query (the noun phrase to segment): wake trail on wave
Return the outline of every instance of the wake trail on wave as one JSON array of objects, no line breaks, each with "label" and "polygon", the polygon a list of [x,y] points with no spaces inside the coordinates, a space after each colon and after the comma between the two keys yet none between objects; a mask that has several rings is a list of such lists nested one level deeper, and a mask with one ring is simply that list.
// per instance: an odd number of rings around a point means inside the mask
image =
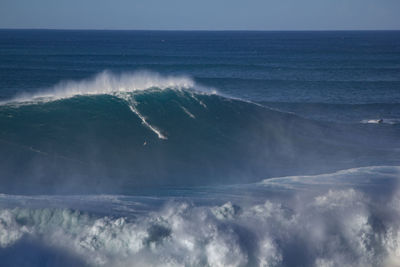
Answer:
[{"label": "wake trail on wave", "polygon": [[[0,153],[0,175],[3,192],[26,193],[60,192],[65,193],[78,192],[131,193],[141,186],[197,185],[243,183],[258,181],[262,178],[296,175],[309,175],[353,167],[397,164],[400,152],[397,127],[380,127],[358,126],[320,122],[278,111],[257,103],[224,95],[196,84],[192,79],[181,76],[163,76],[159,74],[145,72],[117,75],[105,71],[90,80],[62,83],[51,89],[15,99],[0,107],[0,139],[2,146]],[[25,162],[25,168],[20,168],[21,162]]]},{"label": "wake trail on wave", "polygon": [[[132,73],[126,73],[118,75],[108,71],[104,71],[98,74],[93,78],[81,81],[65,81],[60,83],[52,88],[32,93],[24,93],[5,101],[0,102],[0,105],[27,105],[55,101],[80,96],[105,95],[111,95],[125,101],[129,108],[141,121],[146,127],[156,134],[159,139],[167,140],[167,138],[157,126],[150,124],[147,118],[138,111],[137,105],[132,94],[137,93],[144,92],[148,90],[163,90],[167,89],[178,90],[193,90],[197,93],[208,94],[214,94],[217,92],[213,89],[209,89],[198,85],[190,78],[185,76],[163,76],[157,73],[145,71],[140,71]],[[205,108],[207,106],[191,94],[196,101]],[[183,109],[189,116],[194,117],[188,110]]]},{"label": "wake trail on wave", "polygon": [[147,119],[140,113],[132,102],[128,99],[127,98],[128,105],[131,111],[139,117],[143,124],[157,135],[159,139],[163,139],[166,140],[167,138],[166,136],[162,134],[160,130],[156,127],[148,123]]}]

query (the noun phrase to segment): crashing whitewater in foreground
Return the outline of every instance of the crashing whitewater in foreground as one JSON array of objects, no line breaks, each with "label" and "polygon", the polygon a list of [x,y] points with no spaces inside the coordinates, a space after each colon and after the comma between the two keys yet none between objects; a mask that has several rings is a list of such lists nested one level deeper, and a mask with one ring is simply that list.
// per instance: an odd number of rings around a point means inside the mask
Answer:
[{"label": "crashing whitewater in foreground", "polygon": [[[400,257],[400,193],[397,188],[400,175],[400,167],[366,167],[317,176],[276,178],[257,183],[238,186],[225,186],[188,189],[190,195],[185,196],[185,190],[168,192],[169,196],[147,197],[99,195],[95,196],[31,196],[1,195],[0,202],[3,207],[0,213],[0,254],[3,263],[18,266],[35,265],[72,266],[398,266]],[[24,259],[18,257],[19,253],[24,253]]]},{"label": "crashing whitewater in foreground", "polygon": [[53,89],[29,95],[22,95],[0,105],[0,172],[2,193],[0,200],[0,258],[9,266],[277,266],[395,266],[400,264],[400,192],[398,188],[400,146],[397,124],[331,123],[312,120],[274,110],[262,105],[224,96],[200,86],[188,77],[166,77],[151,73],[135,73],[120,76],[105,72],[90,80],[60,84]]}]

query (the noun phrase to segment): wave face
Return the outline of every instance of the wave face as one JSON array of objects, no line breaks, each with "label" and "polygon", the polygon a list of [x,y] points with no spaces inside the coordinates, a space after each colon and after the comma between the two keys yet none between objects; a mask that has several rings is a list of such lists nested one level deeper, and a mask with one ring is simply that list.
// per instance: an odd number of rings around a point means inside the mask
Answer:
[{"label": "wave face", "polygon": [[[7,266],[41,266],[45,264],[56,266],[146,266],[360,266],[398,266],[400,256],[400,230],[398,222],[400,218],[398,182],[400,177],[400,167],[387,166],[352,169],[331,174],[277,178],[254,184],[195,189],[186,197],[180,192],[169,191],[168,196],[149,197],[105,196],[30,196],[0,195],[0,257]],[[18,257],[22,252],[24,257]]]},{"label": "wave face", "polygon": [[344,168],[381,164],[388,164],[398,161],[400,142],[397,138],[396,128],[372,128],[368,125],[345,125],[324,123],[303,119],[294,115],[278,112],[256,104],[222,96],[211,90],[206,90],[189,79],[177,77],[163,77],[156,74],[144,73],[119,76],[103,73],[88,81],[66,83],[49,90],[34,95],[18,97],[0,106],[0,131],[1,153],[0,174],[3,192],[20,192],[39,193],[98,192],[129,193],[141,186],[178,186],[220,184],[257,181],[263,178],[275,176],[324,172]]}]

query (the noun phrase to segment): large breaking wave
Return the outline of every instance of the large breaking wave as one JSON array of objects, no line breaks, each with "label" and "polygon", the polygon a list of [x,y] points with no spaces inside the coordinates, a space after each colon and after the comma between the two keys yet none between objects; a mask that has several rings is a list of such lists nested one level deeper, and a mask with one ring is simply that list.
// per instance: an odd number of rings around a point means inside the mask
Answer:
[{"label": "large breaking wave", "polygon": [[302,174],[315,174],[358,166],[398,164],[400,143],[396,126],[379,127],[375,125],[327,123],[304,119],[295,115],[279,112],[257,104],[223,96],[211,89],[203,88],[188,77],[166,77],[152,73],[138,73],[117,75],[105,72],[90,80],[63,83],[53,88],[33,94],[19,96],[0,105],[0,172],[2,191],[7,193],[119,193],[130,194],[139,188],[158,186],[183,186],[239,183],[257,181],[269,177]]},{"label": "large breaking wave", "polygon": [[7,266],[315,266],[397,266],[400,252],[399,166],[400,150],[399,129],[397,124],[336,123],[305,119],[294,114],[284,113],[259,104],[228,97],[201,86],[188,77],[167,77],[152,73],[138,73],[118,75],[105,72],[89,80],[62,83],[51,89],[18,96],[0,104],[0,194],[0,259]]}]

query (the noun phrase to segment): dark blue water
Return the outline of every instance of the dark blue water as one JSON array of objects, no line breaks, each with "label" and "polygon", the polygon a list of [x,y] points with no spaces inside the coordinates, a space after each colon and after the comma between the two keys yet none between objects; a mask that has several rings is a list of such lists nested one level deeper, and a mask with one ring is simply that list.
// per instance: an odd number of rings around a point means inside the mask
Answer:
[{"label": "dark blue water", "polygon": [[294,266],[396,266],[400,252],[400,216],[398,187],[400,158],[400,31],[330,32],[207,32],[0,30],[0,194],[0,261],[12,266]]},{"label": "dark blue water", "polygon": [[[292,107],[289,103],[332,103],[340,105],[349,113],[349,104],[375,104],[390,103],[395,104],[399,103],[400,33],[395,31],[378,32],[374,31],[366,32],[179,32],[115,31],[56,31],[2,30],[0,36],[1,52],[1,65],[0,98],[8,98],[22,91],[31,91],[52,86],[62,80],[75,80],[84,79],[105,70],[120,72],[140,70],[150,70],[167,75],[190,75],[196,82],[217,88],[222,92],[257,101],[282,103],[285,110],[298,111],[296,105]],[[345,120],[355,120],[385,116],[399,118],[398,111],[383,105],[379,107],[354,106],[358,109],[372,111],[362,113],[363,117],[343,114]],[[302,113],[312,117],[318,110],[311,107]],[[342,107],[327,107],[340,113]],[[335,116],[322,114],[324,119],[331,119]]]},{"label": "dark blue water", "polygon": [[379,32],[192,32],[103,31],[56,31],[2,30],[0,38],[1,50],[1,97],[6,98],[23,90],[28,91],[51,86],[61,80],[86,78],[106,69],[116,72],[132,71],[146,69],[164,74],[189,75],[202,84],[216,87],[225,92],[259,101],[356,104],[371,103],[395,103],[399,101],[399,87],[400,33],[395,31]]}]

